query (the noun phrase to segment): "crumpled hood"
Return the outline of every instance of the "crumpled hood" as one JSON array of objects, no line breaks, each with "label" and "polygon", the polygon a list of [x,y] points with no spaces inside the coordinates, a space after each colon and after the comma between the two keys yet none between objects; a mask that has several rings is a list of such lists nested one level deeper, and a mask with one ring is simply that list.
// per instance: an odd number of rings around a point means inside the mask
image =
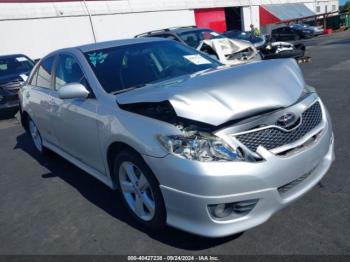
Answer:
[{"label": "crumpled hood", "polygon": [[[212,47],[213,48],[221,49],[224,54],[227,55],[234,53],[236,53],[246,49],[252,46],[250,42],[242,40],[235,40],[227,38],[217,38],[219,39],[203,40],[202,42]],[[201,48],[197,48],[198,51]]]},{"label": "crumpled hood", "polygon": [[172,83],[163,83],[150,85],[124,93],[116,95],[118,104],[129,104],[136,103],[169,101],[173,107],[177,115],[181,117],[198,121],[217,126],[231,120],[239,119],[253,115],[263,111],[286,107],[296,102],[301,95],[305,84],[301,71],[295,60],[289,59],[278,59],[252,63],[229,68],[222,68],[190,76],[183,77]]}]

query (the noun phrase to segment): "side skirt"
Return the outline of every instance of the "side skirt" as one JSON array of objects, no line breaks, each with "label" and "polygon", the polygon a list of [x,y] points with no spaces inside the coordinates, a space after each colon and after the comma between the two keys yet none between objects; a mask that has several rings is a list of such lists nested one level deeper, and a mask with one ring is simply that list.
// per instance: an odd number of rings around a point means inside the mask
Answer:
[{"label": "side skirt", "polygon": [[73,164],[97,179],[109,187],[114,190],[115,188],[114,184],[111,180],[110,178],[91,167],[85,164],[81,161],[75,158],[69,154],[65,152],[56,146],[46,141],[43,141],[43,145],[54,152]]}]

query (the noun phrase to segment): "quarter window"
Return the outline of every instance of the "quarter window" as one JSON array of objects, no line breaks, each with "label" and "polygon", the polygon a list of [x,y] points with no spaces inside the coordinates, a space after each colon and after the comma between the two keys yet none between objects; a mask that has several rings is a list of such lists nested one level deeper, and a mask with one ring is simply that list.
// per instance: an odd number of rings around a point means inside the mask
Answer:
[{"label": "quarter window", "polygon": [[34,73],[33,74],[33,75],[29,83],[31,85],[36,86],[37,82],[38,68],[36,68]]},{"label": "quarter window", "polygon": [[86,79],[79,65],[76,60],[73,56],[69,55],[61,54],[63,55],[59,55],[59,60],[56,68],[55,81],[55,89],[58,90],[63,86],[72,83],[80,83],[82,84],[89,89],[88,86]]},{"label": "quarter window", "polygon": [[[52,72],[52,68],[54,60],[54,56],[52,56],[42,61],[38,68],[38,71],[36,79],[36,83],[35,85],[39,87],[51,89]],[[33,77],[32,82],[35,78],[35,75],[34,78]]]}]

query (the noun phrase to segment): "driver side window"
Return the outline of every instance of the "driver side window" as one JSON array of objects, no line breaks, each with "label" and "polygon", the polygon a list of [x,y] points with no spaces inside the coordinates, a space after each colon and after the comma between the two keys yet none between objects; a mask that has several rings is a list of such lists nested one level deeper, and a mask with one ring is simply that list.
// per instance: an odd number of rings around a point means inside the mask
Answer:
[{"label": "driver side window", "polygon": [[78,63],[74,57],[70,55],[62,54],[60,54],[58,62],[56,68],[55,80],[54,82],[55,90],[58,91],[62,86],[73,83],[79,83],[85,86],[90,92],[91,94],[91,89],[90,89],[87,81]]}]

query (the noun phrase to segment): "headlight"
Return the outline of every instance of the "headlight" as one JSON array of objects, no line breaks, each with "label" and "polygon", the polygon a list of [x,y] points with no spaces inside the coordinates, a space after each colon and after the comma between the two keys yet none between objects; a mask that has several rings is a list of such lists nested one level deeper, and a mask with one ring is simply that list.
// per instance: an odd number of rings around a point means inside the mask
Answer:
[{"label": "headlight", "polygon": [[314,93],[316,93],[316,89],[314,87],[307,85],[305,85],[303,92],[307,94]]},{"label": "headlight", "polygon": [[168,136],[158,135],[157,137],[160,142],[165,149],[170,153],[186,159],[201,161],[205,162],[214,161],[244,161],[243,153],[240,148],[234,148],[230,146],[226,143],[220,138],[215,136],[210,135],[206,136],[199,134],[193,134],[189,136],[181,135],[176,135]]}]

